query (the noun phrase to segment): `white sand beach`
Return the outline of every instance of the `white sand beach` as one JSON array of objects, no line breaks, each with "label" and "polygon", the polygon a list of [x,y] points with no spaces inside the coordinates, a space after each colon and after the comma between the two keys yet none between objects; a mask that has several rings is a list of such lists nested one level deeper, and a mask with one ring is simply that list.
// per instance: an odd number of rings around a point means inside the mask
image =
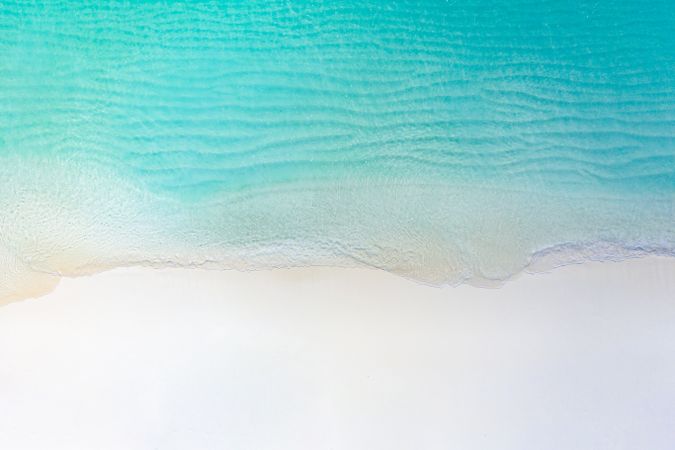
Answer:
[{"label": "white sand beach", "polygon": [[319,268],[250,272],[190,270],[119,269],[92,276],[63,280],[52,294],[0,307],[0,449],[98,450],[307,449],[383,450],[406,449],[651,449],[672,449],[675,441],[675,259],[651,258],[616,263],[590,263],[558,269],[548,274],[522,276],[499,289],[482,289],[468,286],[440,289],[420,285],[381,271]]}]

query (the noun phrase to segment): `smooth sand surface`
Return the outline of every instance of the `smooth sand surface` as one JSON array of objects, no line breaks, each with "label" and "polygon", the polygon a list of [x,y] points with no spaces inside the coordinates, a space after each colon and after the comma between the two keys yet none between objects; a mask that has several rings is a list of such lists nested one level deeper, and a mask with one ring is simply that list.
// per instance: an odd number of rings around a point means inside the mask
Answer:
[{"label": "smooth sand surface", "polygon": [[672,449],[675,441],[675,259],[651,258],[620,263],[593,263],[562,268],[545,275],[525,275],[499,289],[425,287],[380,271],[320,268],[242,273],[179,269],[120,269],[88,277],[66,279],[49,295],[0,307],[0,449],[134,450],[139,449],[309,449],[382,450],[407,449]]}]

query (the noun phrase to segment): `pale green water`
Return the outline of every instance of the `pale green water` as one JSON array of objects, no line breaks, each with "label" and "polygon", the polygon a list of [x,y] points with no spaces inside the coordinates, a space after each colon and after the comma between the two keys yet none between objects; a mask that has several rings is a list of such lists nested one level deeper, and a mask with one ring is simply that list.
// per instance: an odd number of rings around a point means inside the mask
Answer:
[{"label": "pale green water", "polygon": [[314,264],[374,266],[434,284],[500,281],[523,269],[534,256],[544,266],[589,258],[615,258],[649,253],[674,254],[675,233],[675,10],[670,2],[454,2],[432,1],[406,2],[114,2],[106,6],[74,1],[30,2],[1,2],[0,8],[0,294],[22,289],[26,274],[40,272],[72,274],[116,265],[139,264],[253,268]]}]

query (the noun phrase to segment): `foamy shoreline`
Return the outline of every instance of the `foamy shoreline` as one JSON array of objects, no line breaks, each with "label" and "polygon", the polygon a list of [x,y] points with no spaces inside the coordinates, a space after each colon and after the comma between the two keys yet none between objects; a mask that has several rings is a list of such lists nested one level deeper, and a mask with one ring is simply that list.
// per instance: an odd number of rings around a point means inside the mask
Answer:
[{"label": "foamy shoreline", "polygon": [[63,280],[51,294],[0,307],[0,447],[16,449],[155,449],[212,448],[367,449],[452,448],[475,449],[549,449],[670,448],[675,411],[675,259],[654,257],[615,263],[589,263],[561,268],[544,275],[523,275],[497,290],[464,286],[440,289],[420,285],[379,270],[317,268],[246,272],[185,269],[118,269],[90,276]]},{"label": "foamy shoreline", "polygon": [[181,263],[159,260],[153,260],[119,263],[77,265],[74,261],[64,261],[65,270],[52,270],[32,268],[14,273],[14,279],[7,277],[0,279],[5,285],[0,284],[0,307],[13,302],[44,296],[53,291],[63,278],[87,277],[115,270],[203,270],[223,272],[237,271],[242,273],[261,272],[275,272],[283,274],[290,271],[294,272],[306,270],[320,274],[329,271],[383,272],[400,277],[417,284],[442,289],[453,288],[464,285],[477,288],[500,288],[524,275],[542,275],[572,265],[607,263],[616,263],[634,260],[660,260],[675,259],[674,255],[666,248],[654,247],[629,246],[606,242],[597,242],[592,244],[581,245],[561,244],[543,249],[532,254],[525,265],[512,273],[501,278],[492,278],[476,273],[452,281],[441,278],[433,281],[425,276],[415,275],[357,263],[341,265],[329,264],[269,267],[252,265],[244,261],[230,261],[206,260],[199,262],[187,262]]}]

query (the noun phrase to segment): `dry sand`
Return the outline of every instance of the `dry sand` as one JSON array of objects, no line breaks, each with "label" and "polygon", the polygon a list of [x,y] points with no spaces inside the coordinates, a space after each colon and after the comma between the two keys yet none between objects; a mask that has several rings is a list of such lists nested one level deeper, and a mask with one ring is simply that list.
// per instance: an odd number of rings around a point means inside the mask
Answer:
[{"label": "dry sand", "polygon": [[309,449],[381,450],[416,449],[672,449],[675,438],[675,259],[650,258],[619,263],[592,263],[558,269],[549,274],[523,276],[499,289],[481,289],[468,286],[440,289],[423,286],[380,271],[317,268],[240,273],[181,269],[122,269],[64,281],[49,295],[0,307],[0,449],[96,450],[177,449]]}]

